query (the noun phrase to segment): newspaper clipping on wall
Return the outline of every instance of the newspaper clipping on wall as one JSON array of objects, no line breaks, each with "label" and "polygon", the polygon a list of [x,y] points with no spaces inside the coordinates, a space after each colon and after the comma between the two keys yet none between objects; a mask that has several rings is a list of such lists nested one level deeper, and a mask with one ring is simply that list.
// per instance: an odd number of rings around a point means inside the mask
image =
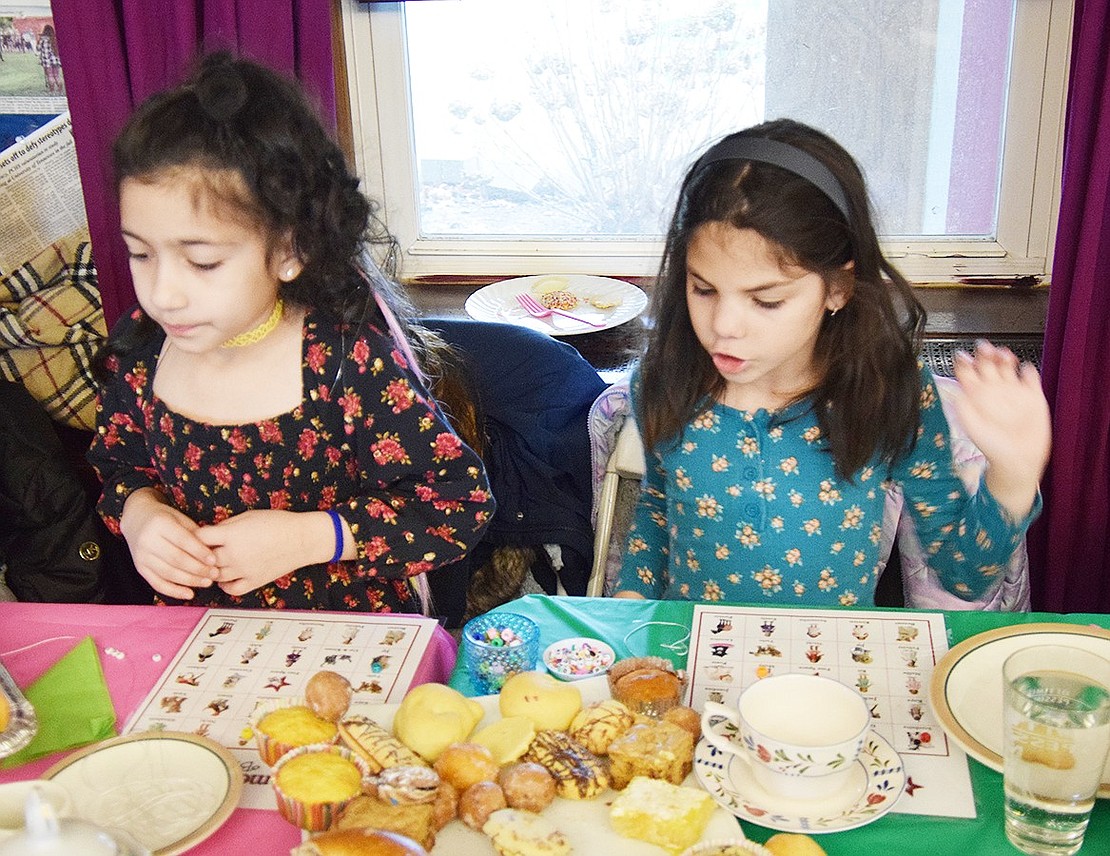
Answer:
[{"label": "newspaper clipping on wall", "polygon": [[5,213],[0,219],[0,276],[9,273],[55,241],[76,231],[87,223],[69,112],[67,111],[15,144],[0,152],[0,209]]}]

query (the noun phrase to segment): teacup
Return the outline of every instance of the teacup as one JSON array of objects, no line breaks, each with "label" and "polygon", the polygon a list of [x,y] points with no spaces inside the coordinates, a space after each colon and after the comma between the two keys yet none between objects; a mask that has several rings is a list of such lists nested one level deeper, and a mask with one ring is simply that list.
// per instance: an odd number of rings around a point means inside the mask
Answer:
[{"label": "teacup", "polygon": [[[737,755],[747,761],[756,782],[768,792],[789,799],[824,799],[838,792],[850,776],[870,726],[870,712],[864,698],[854,689],[829,678],[789,673],[761,679],[742,692],[736,708],[713,702],[705,702],[702,718],[702,729],[706,740],[720,751]],[[722,717],[738,728],[738,741],[714,732],[713,723]]]}]

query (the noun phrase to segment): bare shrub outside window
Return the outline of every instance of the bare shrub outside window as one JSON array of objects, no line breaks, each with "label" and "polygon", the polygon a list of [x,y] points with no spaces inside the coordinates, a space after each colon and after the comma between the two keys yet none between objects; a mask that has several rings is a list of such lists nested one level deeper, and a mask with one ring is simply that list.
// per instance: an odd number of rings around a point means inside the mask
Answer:
[{"label": "bare shrub outside window", "polygon": [[942,235],[992,239],[995,228],[1013,1],[936,0],[932,2],[769,0],[469,0],[464,3],[426,2],[405,4],[406,28],[421,236],[430,237],[657,241],[682,174],[696,153],[724,133],[776,116],[792,116],[826,130],[852,150],[865,168],[885,235]]}]

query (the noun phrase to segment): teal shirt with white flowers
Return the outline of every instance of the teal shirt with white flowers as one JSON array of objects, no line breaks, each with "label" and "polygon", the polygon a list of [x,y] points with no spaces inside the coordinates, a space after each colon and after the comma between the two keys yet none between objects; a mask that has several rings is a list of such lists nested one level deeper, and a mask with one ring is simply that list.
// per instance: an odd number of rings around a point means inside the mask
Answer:
[{"label": "teal shirt with white flowers", "polygon": [[[876,460],[847,480],[839,479],[810,399],[776,411],[741,411],[712,401],[685,427],[678,442],[646,453],[646,471],[616,590],[635,591],[647,597],[707,601],[797,603],[818,607],[873,605],[877,577],[882,568],[879,554],[886,490],[894,483],[901,484],[923,551],[947,590],[973,601],[1001,577],[1012,554],[1039,511],[1040,497],[1026,519],[1012,522],[983,484],[970,496],[953,466],[949,427],[930,371],[922,369],[921,424],[913,450],[892,466]],[[640,382],[638,371],[632,381],[633,408]]]}]

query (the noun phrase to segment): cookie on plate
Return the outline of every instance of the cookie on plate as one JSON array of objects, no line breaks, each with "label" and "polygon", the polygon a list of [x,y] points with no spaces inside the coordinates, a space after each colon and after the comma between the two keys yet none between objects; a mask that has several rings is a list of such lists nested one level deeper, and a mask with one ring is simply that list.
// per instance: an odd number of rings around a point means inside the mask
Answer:
[{"label": "cookie on plate", "polygon": [[565,856],[571,852],[571,847],[565,837],[549,820],[535,813],[511,808],[506,808],[493,812],[481,830],[490,838],[499,856]]},{"label": "cookie on plate", "polygon": [[588,704],[572,720],[569,730],[571,737],[583,744],[590,751],[600,755],[607,754],[610,744],[629,730],[636,723],[636,716],[621,702],[613,698]]},{"label": "cookie on plate", "polygon": [[523,760],[534,762],[545,768],[555,781],[557,795],[567,799],[591,799],[609,787],[609,776],[601,759],[561,731],[545,730],[537,734]]}]

